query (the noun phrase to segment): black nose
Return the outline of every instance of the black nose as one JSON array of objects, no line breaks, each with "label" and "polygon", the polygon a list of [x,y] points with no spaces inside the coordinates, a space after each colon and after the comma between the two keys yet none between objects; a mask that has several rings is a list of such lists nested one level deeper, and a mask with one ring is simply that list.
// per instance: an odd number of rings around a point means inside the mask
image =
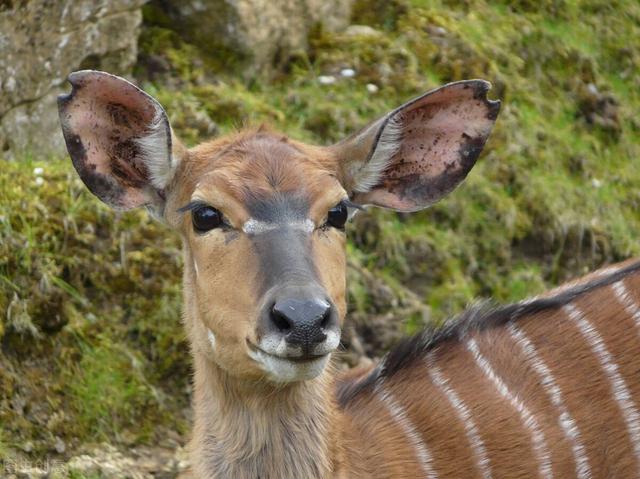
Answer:
[{"label": "black nose", "polygon": [[331,325],[333,316],[330,304],[326,301],[319,299],[306,300],[290,299],[284,299],[276,302],[271,311],[270,319],[280,332],[284,334],[288,343],[302,345],[304,355],[308,354],[311,347],[327,339],[326,331]]}]

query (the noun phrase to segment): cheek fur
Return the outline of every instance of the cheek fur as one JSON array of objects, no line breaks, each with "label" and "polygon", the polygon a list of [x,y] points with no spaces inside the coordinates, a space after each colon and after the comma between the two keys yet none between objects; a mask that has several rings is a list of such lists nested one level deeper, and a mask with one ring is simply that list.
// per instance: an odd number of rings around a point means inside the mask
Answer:
[{"label": "cheek fur", "polygon": [[227,236],[225,232],[221,231],[192,237],[190,246],[191,254],[193,289],[196,295],[201,320],[208,329],[212,330],[215,335],[217,348],[231,342],[243,344],[244,340],[253,333],[259,314],[259,297],[256,271],[258,267],[256,256],[248,240],[241,235],[231,242],[226,242]]},{"label": "cheek fur", "polygon": [[345,290],[346,292],[346,267],[345,244],[346,242],[344,233],[335,229],[330,229],[317,232],[312,243],[312,253],[314,263],[318,272],[319,278],[328,295],[340,312],[341,321],[346,311]]}]

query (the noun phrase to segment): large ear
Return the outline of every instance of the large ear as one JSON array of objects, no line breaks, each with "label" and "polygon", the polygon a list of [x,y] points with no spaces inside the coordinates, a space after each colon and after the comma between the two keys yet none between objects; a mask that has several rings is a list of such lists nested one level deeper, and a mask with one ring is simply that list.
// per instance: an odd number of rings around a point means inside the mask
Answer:
[{"label": "large ear", "polygon": [[449,84],[425,94],[399,107],[345,140],[331,147],[339,160],[343,184],[356,201],[363,204],[370,204],[402,211],[415,211],[429,206],[451,191],[462,182],[475,163],[490,133],[499,112],[500,102],[486,99],[490,84],[482,80],[468,80]]},{"label": "large ear", "polygon": [[74,166],[79,175],[90,191],[107,204],[118,209],[129,209],[145,205],[157,213],[163,210],[165,190],[171,180],[178,161],[172,153],[172,134],[166,113],[157,101],[131,83],[119,77],[103,72],[86,70],[72,73],[68,79],[72,86],[72,93],[58,97],[59,114],[66,145]]}]

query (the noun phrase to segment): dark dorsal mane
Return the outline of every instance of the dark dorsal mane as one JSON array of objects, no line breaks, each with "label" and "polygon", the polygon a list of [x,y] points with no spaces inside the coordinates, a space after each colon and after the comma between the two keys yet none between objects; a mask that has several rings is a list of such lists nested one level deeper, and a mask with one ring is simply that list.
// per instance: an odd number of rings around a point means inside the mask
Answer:
[{"label": "dark dorsal mane", "polygon": [[373,388],[376,382],[389,378],[426,356],[433,349],[449,341],[459,342],[471,332],[492,329],[540,312],[556,309],[568,304],[580,296],[602,287],[616,283],[628,275],[640,271],[640,260],[626,267],[588,282],[560,291],[557,295],[527,300],[507,305],[497,305],[490,301],[480,301],[472,305],[457,316],[445,322],[444,326],[439,327],[431,326],[413,336],[402,339],[380,362],[368,375],[358,381],[339,384],[337,393],[339,404],[344,407],[361,392]]}]

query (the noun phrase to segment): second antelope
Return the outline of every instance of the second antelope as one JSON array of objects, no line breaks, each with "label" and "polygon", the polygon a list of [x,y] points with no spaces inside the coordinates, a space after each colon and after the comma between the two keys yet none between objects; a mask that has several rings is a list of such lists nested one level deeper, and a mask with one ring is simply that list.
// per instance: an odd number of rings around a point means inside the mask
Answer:
[{"label": "second antelope", "polygon": [[330,365],[332,352],[338,347],[345,310],[345,225],[353,209],[368,204],[406,212],[423,209],[454,189],[472,168],[498,116],[499,102],[487,100],[488,82],[474,80],[449,84],[404,104],[340,143],[326,147],[310,146],[265,128],[249,129],[188,149],[174,136],[163,108],[155,100],[126,80],[95,70],[71,74],[72,93],[59,99],[60,116],[67,147],[76,170],[89,189],[110,206],[124,210],[144,206],[181,236],[184,247],[184,320],[193,355],[195,424],[191,447],[192,476],[200,478],[517,478],[627,478],[640,476],[640,414],[637,399],[640,394],[640,263],[633,262],[603,270],[537,298],[509,306],[472,308],[440,330],[429,330],[398,345],[377,367],[338,375]]}]

